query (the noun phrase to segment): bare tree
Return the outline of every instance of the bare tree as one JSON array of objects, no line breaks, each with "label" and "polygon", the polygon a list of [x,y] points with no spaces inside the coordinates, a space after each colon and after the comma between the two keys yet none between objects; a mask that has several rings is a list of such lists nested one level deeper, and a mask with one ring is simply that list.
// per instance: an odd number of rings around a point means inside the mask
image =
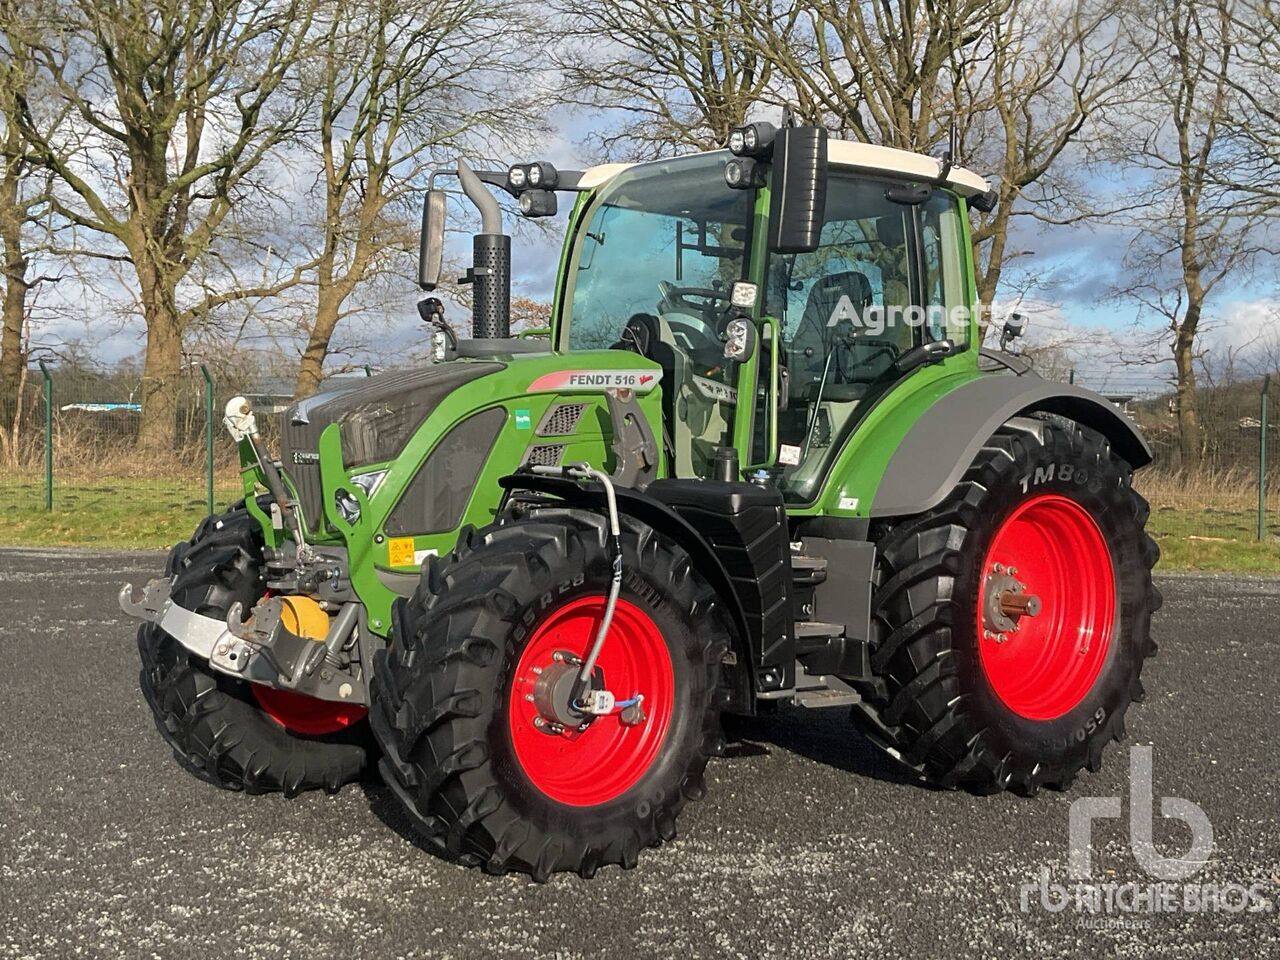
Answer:
[{"label": "bare tree", "polygon": [[296,394],[303,397],[317,390],[335,330],[342,319],[360,307],[352,298],[362,283],[376,275],[408,270],[403,253],[416,248],[419,189],[430,166],[441,161],[444,150],[455,152],[481,144],[486,136],[504,128],[531,127],[527,98],[509,95],[515,85],[531,86],[528,68],[517,70],[514,47],[500,30],[510,11],[487,0],[325,0],[316,16],[317,48],[306,71],[315,88],[316,149],[321,170],[318,186],[323,206],[315,259],[316,307],[297,376]]},{"label": "bare tree", "polygon": [[1141,89],[1131,109],[1114,121],[1112,162],[1124,163],[1143,183],[1128,190],[1135,198],[1135,210],[1123,219],[1135,232],[1125,270],[1137,279],[1122,291],[1161,319],[1174,368],[1180,455],[1184,468],[1198,467],[1202,454],[1202,431],[1197,409],[1197,343],[1209,298],[1224,280],[1248,268],[1260,252],[1257,211],[1238,203],[1237,192],[1228,186],[1231,155],[1224,138],[1226,120],[1237,106],[1232,81],[1238,42],[1234,20],[1235,0],[1217,0],[1208,4],[1182,0],[1156,0],[1132,11],[1128,28],[1138,54]]},{"label": "bare tree", "polygon": [[1236,37],[1235,68],[1227,75],[1238,106],[1223,119],[1223,139],[1235,162],[1225,171],[1217,171],[1220,183],[1238,192],[1240,201],[1272,216],[1280,216],[1280,4],[1273,0],[1237,0],[1230,9]]},{"label": "bare tree", "polygon": [[20,91],[17,102],[29,160],[55,173],[68,190],[53,199],[54,213],[66,222],[111,238],[135,272],[147,336],[139,446],[157,451],[173,447],[184,334],[191,325],[227,303],[270,294],[300,277],[302,267],[248,286],[235,284],[214,291],[190,282],[196,264],[217,256],[237,218],[251,210],[245,200],[264,186],[263,164],[298,125],[300,109],[285,87],[304,48],[312,17],[308,0],[38,0],[30,19],[4,25],[8,42],[26,44],[42,79],[76,119],[70,131],[49,131],[38,120],[38,107]]},{"label": "bare tree", "polygon": [[985,34],[966,68],[956,70],[951,114],[957,124],[960,155],[967,164],[995,175],[998,203],[991,213],[975,212],[974,239],[978,300],[987,307],[995,300],[1008,262],[1023,253],[1010,247],[1015,220],[1029,218],[1052,224],[1076,223],[1098,215],[1087,195],[1064,169],[1067,152],[1087,129],[1088,120],[1116,108],[1128,98],[1132,55],[1116,21],[1115,4],[1100,0],[1080,0],[1064,6],[1051,0],[1009,0],[1001,15],[987,24]]},{"label": "bare tree", "polygon": [[851,4],[840,0],[808,0],[799,7],[798,21],[788,30],[777,29],[778,11],[753,8],[751,36],[774,66],[779,82],[772,92],[781,99],[795,100],[803,117],[824,124],[839,136],[923,153],[946,141],[957,76],[975,67],[985,55],[981,46],[1012,0],[946,0],[922,3],[917,0],[863,0]]},{"label": "bare tree", "polygon": [[598,134],[605,154],[624,159],[647,159],[669,153],[672,148],[715,149],[724,146],[731,129],[744,123],[751,107],[762,100],[774,79],[774,63],[767,52],[764,36],[753,36],[753,30],[777,31],[785,35],[798,19],[800,6],[775,0],[710,0],[693,4],[662,0],[607,0],[587,5],[560,3],[560,59],[570,100],[584,106],[621,112],[625,119],[619,127]]},{"label": "bare tree", "polygon": [[977,214],[973,239],[980,302],[989,307],[1000,286],[1007,262],[1023,252],[1010,248],[1011,228],[1017,218],[1034,217],[1055,221],[1082,216],[1080,204],[1067,197],[1060,168],[1090,115],[1105,109],[1122,96],[1128,70],[1123,45],[1113,22],[1115,5],[1096,0],[949,0],[933,3],[904,0],[846,3],[835,0],[809,0],[803,7],[800,23],[784,34],[760,23],[752,31],[775,66],[775,98],[794,98],[805,118],[824,123],[840,136],[922,153],[937,153],[947,145],[953,123],[958,135],[959,160],[995,177],[999,203],[992,213]]},{"label": "bare tree", "polygon": [[[12,431],[18,412],[18,397],[28,360],[24,344],[32,291],[52,276],[32,275],[33,257],[48,234],[46,218],[50,190],[48,177],[33,169],[26,156],[26,146],[18,119],[18,97],[28,87],[29,55],[23,44],[0,43],[0,289],[0,431]],[[14,0],[0,0],[0,24],[16,23],[24,14],[24,5]]]}]

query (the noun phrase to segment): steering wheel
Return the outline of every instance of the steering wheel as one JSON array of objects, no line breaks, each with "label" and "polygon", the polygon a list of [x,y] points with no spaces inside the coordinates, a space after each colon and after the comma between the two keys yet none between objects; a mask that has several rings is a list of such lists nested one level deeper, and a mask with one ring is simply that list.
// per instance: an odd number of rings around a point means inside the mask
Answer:
[{"label": "steering wheel", "polygon": [[[712,288],[698,287],[678,287],[670,282],[663,280],[658,283],[660,297],[659,310],[663,313],[682,313],[703,316],[715,310],[715,302],[730,302],[730,297],[728,292]],[[689,298],[704,301],[700,304],[691,302]]]},{"label": "steering wheel", "polygon": [[[684,352],[717,366],[722,358],[723,347],[720,335],[724,314],[717,304],[729,302],[730,298],[727,292],[711,288],[689,287],[678,287],[667,281],[660,281],[658,287],[660,296],[658,310],[673,332],[681,334],[686,344]],[[704,301],[697,304],[694,300]]]}]

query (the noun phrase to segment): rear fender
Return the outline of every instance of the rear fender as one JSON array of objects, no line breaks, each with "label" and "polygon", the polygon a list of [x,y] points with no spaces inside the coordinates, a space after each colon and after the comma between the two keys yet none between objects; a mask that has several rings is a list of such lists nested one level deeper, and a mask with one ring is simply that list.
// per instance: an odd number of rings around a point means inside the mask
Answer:
[{"label": "rear fender", "polygon": [[987,440],[1009,419],[1037,412],[1064,416],[1107,437],[1116,453],[1136,469],[1151,463],[1152,451],[1134,423],[1104,397],[1078,386],[1046,381],[1036,377],[995,374],[968,381],[935,402],[910,428],[888,462],[872,504],[871,517],[913,516],[938,506],[959,481]]}]

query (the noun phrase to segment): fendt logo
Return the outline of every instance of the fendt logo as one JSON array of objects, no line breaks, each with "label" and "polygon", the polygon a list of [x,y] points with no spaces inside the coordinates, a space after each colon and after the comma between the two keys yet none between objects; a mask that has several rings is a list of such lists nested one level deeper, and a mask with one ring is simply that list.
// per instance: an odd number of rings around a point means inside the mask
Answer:
[{"label": "fendt logo", "polygon": [[649,392],[661,381],[661,372],[649,370],[569,370],[547,374],[536,379],[529,387],[529,392],[536,392],[595,389],[629,389],[639,393]]}]

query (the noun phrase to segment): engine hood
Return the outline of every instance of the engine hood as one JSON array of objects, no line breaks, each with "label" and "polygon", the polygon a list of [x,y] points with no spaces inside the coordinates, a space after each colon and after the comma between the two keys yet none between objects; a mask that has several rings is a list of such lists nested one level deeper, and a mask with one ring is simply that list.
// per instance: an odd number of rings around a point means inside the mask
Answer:
[{"label": "engine hood", "polygon": [[315,395],[291,406],[283,413],[281,453],[283,467],[293,481],[309,524],[314,527],[321,517],[318,445],[320,434],[332,423],[340,426],[344,464],[350,468],[394,459],[431,412],[455,389],[505,369],[504,363],[459,361],[427,365],[410,371],[384,374]]}]

